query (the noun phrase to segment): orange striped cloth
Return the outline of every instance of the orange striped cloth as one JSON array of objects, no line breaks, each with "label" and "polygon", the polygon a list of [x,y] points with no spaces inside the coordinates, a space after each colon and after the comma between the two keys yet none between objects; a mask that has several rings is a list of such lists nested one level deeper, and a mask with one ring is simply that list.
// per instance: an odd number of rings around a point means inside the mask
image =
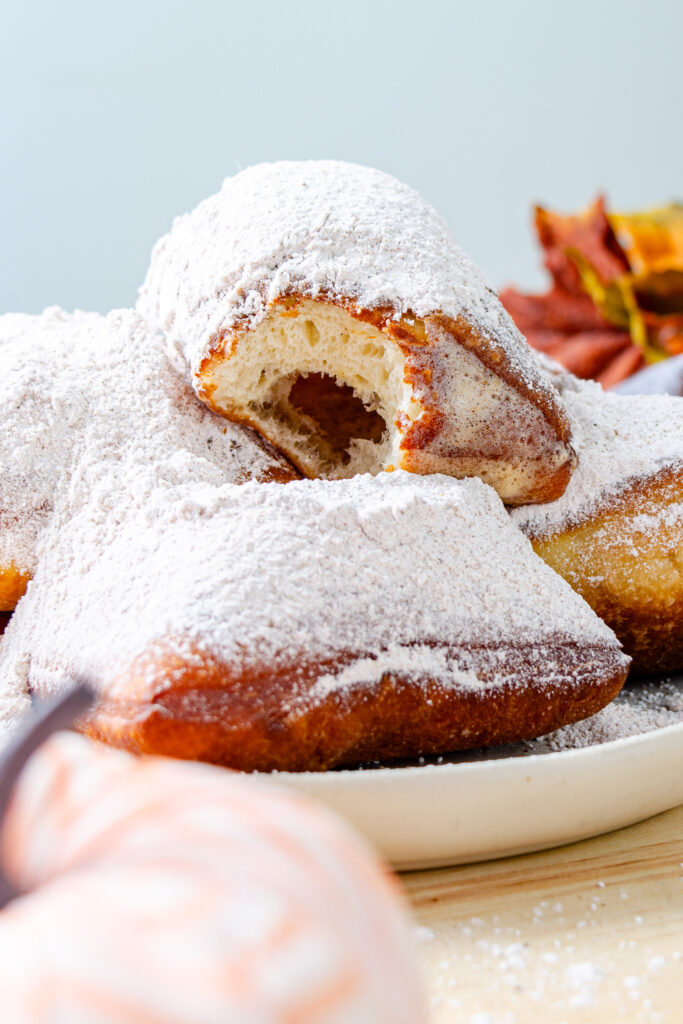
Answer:
[{"label": "orange striped cloth", "polygon": [[343,824],[298,797],[217,767],[151,758],[139,759],[95,745],[72,733],[58,734],[31,759],[18,784],[3,827],[0,850],[6,874],[23,894],[0,911],[0,1017],[9,1024],[394,1024],[417,1024],[424,1020],[409,931],[394,883]]}]

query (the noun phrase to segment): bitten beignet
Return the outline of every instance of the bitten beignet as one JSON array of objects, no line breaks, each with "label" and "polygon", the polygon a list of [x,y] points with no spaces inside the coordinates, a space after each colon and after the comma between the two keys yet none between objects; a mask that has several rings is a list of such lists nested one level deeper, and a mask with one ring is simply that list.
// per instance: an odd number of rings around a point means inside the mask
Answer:
[{"label": "bitten beignet", "polygon": [[491,489],[479,481],[397,473],[339,481],[300,481],[200,489],[190,486],[144,494],[139,482],[117,480],[107,489],[106,469],[99,468],[106,506],[95,500],[79,511],[67,507],[54,518],[37,573],[4,636],[0,678],[23,681],[44,695],[62,686],[65,677],[83,674],[100,682],[101,700],[87,727],[92,735],[131,750],[215,761],[242,770],[312,770],[508,741],[538,735],[595,712],[620,690],[629,664],[612,633],[571,589],[536,556]]},{"label": "bitten beignet", "polygon": [[539,371],[526,344],[481,273],[455,243],[442,219],[412,190],[378,171],[333,161],[261,164],[226,180],[220,192],[174,223],[172,231],[156,245],[138,304],[140,311],[185,351],[199,396],[218,413],[256,428],[308,476],[335,479],[388,468],[482,478],[509,504],[553,500],[566,488],[575,460],[568,423],[557,395]]}]

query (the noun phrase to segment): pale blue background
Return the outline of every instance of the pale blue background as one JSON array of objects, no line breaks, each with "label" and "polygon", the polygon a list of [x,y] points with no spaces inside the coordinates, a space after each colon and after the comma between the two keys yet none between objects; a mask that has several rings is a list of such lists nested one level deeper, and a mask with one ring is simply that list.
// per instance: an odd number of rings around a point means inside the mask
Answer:
[{"label": "pale blue background", "polygon": [[0,310],[37,311],[50,303],[101,310],[132,303],[154,240],[169,226],[172,216],[191,207],[237,168],[265,159],[335,157],[376,165],[414,184],[444,213],[459,240],[498,286],[511,279],[533,286],[543,282],[528,225],[530,202],[539,199],[570,210],[588,201],[599,188],[607,189],[614,204],[636,206],[665,200],[683,193],[683,5],[677,0],[599,0],[487,2],[308,2],[121,0],[104,5],[97,0],[23,1],[4,8],[0,25]]}]

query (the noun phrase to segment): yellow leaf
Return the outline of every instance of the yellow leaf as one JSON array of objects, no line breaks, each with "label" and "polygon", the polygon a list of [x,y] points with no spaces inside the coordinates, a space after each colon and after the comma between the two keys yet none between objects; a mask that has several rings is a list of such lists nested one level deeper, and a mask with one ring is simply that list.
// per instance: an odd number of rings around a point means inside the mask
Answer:
[{"label": "yellow leaf", "polygon": [[675,269],[683,271],[683,204],[673,203],[666,206],[627,214],[617,213],[608,214],[608,219],[622,248],[625,252],[632,270],[635,274],[642,275]]}]

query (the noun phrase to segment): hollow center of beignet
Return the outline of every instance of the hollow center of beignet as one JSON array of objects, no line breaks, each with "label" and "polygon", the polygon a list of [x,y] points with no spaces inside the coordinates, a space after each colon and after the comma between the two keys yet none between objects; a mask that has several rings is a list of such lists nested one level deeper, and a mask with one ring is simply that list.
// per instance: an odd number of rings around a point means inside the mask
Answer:
[{"label": "hollow center of beignet", "polygon": [[368,440],[380,444],[386,431],[386,423],[378,412],[367,409],[360,398],[356,396],[352,387],[338,384],[334,378],[326,374],[314,373],[296,378],[289,394],[289,403],[305,417],[317,423],[319,430],[342,465],[348,464],[350,458],[349,451],[354,440]]},{"label": "hollow center of beignet", "polygon": [[404,379],[405,360],[398,346],[378,328],[329,303],[307,300],[287,300],[275,304],[268,317],[254,328],[236,335],[224,352],[218,352],[202,370],[202,383],[209,401],[220,413],[251,424],[292,460],[306,475],[333,479],[378,472],[398,460],[399,434],[395,423],[398,411],[411,403]]}]

